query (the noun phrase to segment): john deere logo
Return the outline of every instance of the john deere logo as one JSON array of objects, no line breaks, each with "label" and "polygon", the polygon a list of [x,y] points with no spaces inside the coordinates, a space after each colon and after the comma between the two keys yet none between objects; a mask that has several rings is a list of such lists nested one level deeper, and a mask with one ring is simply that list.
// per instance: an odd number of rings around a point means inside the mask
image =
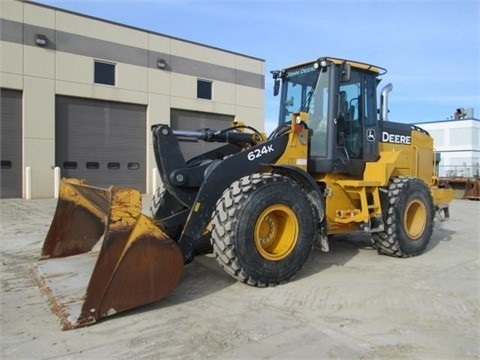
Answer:
[{"label": "john deere logo", "polygon": [[373,142],[376,140],[376,134],[375,129],[367,129],[367,133],[366,136],[368,141]]},{"label": "john deere logo", "polygon": [[407,135],[397,134],[391,134],[386,131],[382,131],[382,142],[385,142],[399,144],[407,144],[407,145],[411,144],[411,136]]}]

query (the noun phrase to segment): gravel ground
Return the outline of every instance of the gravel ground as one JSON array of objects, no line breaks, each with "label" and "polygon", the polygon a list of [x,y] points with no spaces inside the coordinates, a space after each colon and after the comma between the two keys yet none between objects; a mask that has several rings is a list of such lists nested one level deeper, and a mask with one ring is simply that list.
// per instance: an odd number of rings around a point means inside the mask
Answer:
[{"label": "gravel ground", "polygon": [[0,201],[1,217],[1,278],[0,321],[1,341],[0,358],[5,359],[297,359],[480,359],[480,202],[455,199],[450,208],[451,220],[436,226],[430,245],[423,255],[405,260],[379,255],[370,246],[365,233],[334,237],[329,254],[314,250],[309,260],[295,280],[285,285],[262,289],[250,287],[236,282],[223,272],[211,256],[199,257],[185,267],[180,284],[167,299],[108,318],[89,327],[68,331],[60,331],[58,318],[51,313],[45,299],[35,285],[29,270],[37,259],[54,211],[56,199],[30,200],[4,199]]}]

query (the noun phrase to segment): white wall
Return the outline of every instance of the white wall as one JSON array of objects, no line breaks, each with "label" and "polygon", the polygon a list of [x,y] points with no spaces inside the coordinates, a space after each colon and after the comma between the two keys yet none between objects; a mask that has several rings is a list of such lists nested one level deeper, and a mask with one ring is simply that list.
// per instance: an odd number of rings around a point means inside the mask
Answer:
[{"label": "white wall", "polygon": [[434,148],[441,153],[441,160],[439,168],[439,176],[472,176],[477,175],[479,170],[480,150],[480,121],[475,119],[465,119],[461,120],[452,120],[427,123],[419,123],[418,126],[428,131],[434,139]]}]

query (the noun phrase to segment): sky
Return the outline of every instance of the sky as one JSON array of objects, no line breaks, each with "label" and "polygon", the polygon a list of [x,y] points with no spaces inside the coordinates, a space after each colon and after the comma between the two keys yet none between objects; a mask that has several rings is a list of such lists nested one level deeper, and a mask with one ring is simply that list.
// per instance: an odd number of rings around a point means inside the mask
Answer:
[{"label": "sky", "polygon": [[278,116],[278,97],[273,96],[273,82],[270,71],[325,56],[337,57],[374,64],[387,69],[378,89],[391,82],[394,88],[389,98],[390,120],[407,123],[427,122],[450,119],[457,108],[474,108],[474,118],[480,119],[480,0],[309,0],[54,0],[35,0],[41,3],[84,14],[251,56],[265,60],[265,122],[267,131],[274,129]]}]

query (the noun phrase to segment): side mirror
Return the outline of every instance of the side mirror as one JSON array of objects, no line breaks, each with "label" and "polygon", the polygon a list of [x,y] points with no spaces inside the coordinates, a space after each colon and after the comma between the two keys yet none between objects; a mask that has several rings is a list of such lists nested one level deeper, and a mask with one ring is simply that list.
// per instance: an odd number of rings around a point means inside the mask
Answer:
[{"label": "side mirror", "polygon": [[274,86],[273,95],[276,96],[279,94],[280,82],[280,80],[279,79],[275,79],[274,82]]},{"label": "side mirror", "polygon": [[345,82],[349,82],[351,78],[351,65],[346,63],[344,63],[341,68],[341,77],[340,82],[345,83]]}]

